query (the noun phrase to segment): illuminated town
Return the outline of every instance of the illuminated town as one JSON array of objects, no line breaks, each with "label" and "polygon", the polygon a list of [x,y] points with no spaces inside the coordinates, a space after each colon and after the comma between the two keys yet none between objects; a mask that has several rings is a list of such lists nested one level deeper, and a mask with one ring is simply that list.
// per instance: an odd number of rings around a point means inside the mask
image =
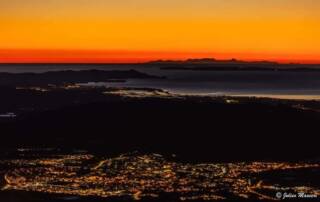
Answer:
[{"label": "illuminated town", "polygon": [[125,198],[130,198],[135,200],[157,198],[167,195],[182,201],[187,200],[215,200],[232,198],[277,200],[276,193],[280,191],[284,192],[303,193],[320,196],[320,187],[294,185],[290,186],[281,185],[281,179],[273,181],[263,179],[263,174],[285,171],[291,173],[301,170],[308,170],[312,172],[319,172],[320,164],[316,163],[281,163],[269,162],[198,164],[180,163],[173,160],[167,160],[162,155],[156,154],[143,155],[138,153],[125,154],[112,158],[99,157],[87,153],[55,154],[40,156],[31,155],[27,150],[21,149],[19,153],[19,158],[5,160],[1,160],[0,164],[2,169],[6,167],[11,169],[6,170],[4,175],[5,183],[1,191],[11,190],[39,192],[51,194],[59,194],[82,197],[87,196],[92,196],[104,198],[114,197]]}]

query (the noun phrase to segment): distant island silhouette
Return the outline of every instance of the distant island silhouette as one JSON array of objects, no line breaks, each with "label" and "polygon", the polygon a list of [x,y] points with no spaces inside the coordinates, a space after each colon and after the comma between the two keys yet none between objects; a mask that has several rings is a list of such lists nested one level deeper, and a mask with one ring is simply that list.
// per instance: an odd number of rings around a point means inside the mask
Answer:
[{"label": "distant island silhouette", "polygon": [[218,60],[214,58],[202,58],[198,59],[174,60],[158,60],[149,62],[146,64],[157,65],[161,66],[161,69],[170,70],[203,70],[207,71],[227,70],[274,70],[284,71],[286,70],[303,71],[309,70],[313,71],[316,70],[320,70],[320,64],[313,64],[291,63],[281,63],[270,61],[247,61],[239,60],[234,58],[227,60]]},{"label": "distant island silhouette", "polygon": [[96,63],[92,62],[88,63],[82,62],[74,62],[62,63],[64,62],[50,63],[52,62],[46,63],[47,62],[40,63],[36,62],[36,63],[2,63],[0,60],[0,66],[5,65],[22,65],[20,64],[27,65],[45,65],[43,64],[50,65],[56,64],[63,65],[72,65],[76,64],[81,65],[106,65],[111,64],[115,65],[132,64],[167,64],[171,63],[186,64],[190,63],[199,64],[214,64],[219,63],[240,64],[254,64],[285,65],[283,66],[290,65],[296,65],[315,66],[319,66],[320,64],[314,63],[309,63],[291,62],[285,63],[287,62],[280,62],[269,60],[242,60],[237,58],[223,59],[218,59],[213,57],[209,57],[207,58],[198,58],[176,59],[165,59],[165,58],[143,62],[124,62],[120,63],[106,62],[98,62]]},{"label": "distant island silhouette", "polygon": [[190,59],[182,60],[157,60],[149,62],[151,63],[193,63],[197,64],[210,63],[253,63],[270,64],[279,64],[278,62],[268,61],[247,61],[239,60],[235,58],[230,59],[226,60],[220,60],[213,58],[188,58]]},{"label": "distant island silhouette", "polygon": [[0,63],[0,68],[3,66],[40,66],[44,65],[49,66],[59,65],[70,66],[75,65],[84,66],[88,65],[93,66],[107,66],[111,65],[120,67],[129,65],[133,68],[137,67],[158,66],[162,69],[167,70],[191,70],[195,71],[199,70],[206,71],[215,71],[224,70],[222,71],[234,70],[238,71],[243,70],[265,70],[288,71],[286,70],[295,71],[320,71],[320,64],[293,63],[281,63],[273,61],[264,60],[256,61],[250,61],[240,60],[235,58],[220,60],[222,59],[208,58],[190,58],[183,60],[170,60],[162,59],[145,62],[135,63],[25,63]]}]

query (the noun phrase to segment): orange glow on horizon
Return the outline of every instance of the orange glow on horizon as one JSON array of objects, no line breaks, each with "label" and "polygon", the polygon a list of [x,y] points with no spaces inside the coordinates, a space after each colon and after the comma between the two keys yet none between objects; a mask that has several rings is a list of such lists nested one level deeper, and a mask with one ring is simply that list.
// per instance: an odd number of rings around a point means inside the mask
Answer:
[{"label": "orange glow on horizon", "polygon": [[254,0],[152,0],[119,0],[115,1],[93,0],[48,0],[44,1],[34,0],[11,0],[9,1],[0,1],[0,63],[114,63],[143,62],[160,59],[169,60],[207,57],[221,59],[227,59],[234,58],[242,60],[266,60],[282,62],[320,63],[320,1],[308,0],[270,0],[266,1]]},{"label": "orange glow on horizon", "polygon": [[279,54],[279,55],[263,53],[224,53],[202,52],[179,52],[147,51],[123,51],[83,50],[45,50],[0,50],[0,63],[141,63],[158,60],[182,60],[198,58],[212,58],[220,60],[226,60],[234,58],[238,60],[249,61],[272,61],[282,63],[293,63],[316,64],[320,64],[320,59],[314,59],[319,57],[312,55],[289,55]]}]

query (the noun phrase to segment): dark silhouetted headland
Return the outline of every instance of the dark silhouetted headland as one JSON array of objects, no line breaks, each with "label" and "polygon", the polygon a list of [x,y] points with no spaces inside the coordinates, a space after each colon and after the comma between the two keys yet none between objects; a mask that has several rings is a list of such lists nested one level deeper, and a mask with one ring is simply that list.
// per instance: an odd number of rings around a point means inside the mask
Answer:
[{"label": "dark silhouetted headland", "polygon": [[114,70],[110,71],[98,70],[87,70],[75,71],[70,70],[66,71],[56,71],[41,73],[0,73],[0,87],[5,85],[10,86],[19,86],[42,85],[46,85],[51,84],[55,85],[80,83],[97,82],[111,82],[119,80],[132,79],[159,78],[159,77],[148,75],[144,73],[139,72],[135,70],[120,71]]}]

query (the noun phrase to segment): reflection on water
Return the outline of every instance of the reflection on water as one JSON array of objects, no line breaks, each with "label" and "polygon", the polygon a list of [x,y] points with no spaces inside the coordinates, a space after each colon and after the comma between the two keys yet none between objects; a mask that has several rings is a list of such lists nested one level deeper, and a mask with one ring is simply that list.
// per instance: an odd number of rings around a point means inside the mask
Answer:
[{"label": "reflection on water", "polygon": [[15,118],[16,116],[16,114],[12,112],[7,112],[9,113],[0,114],[0,118]]},{"label": "reflection on water", "polygon": [[[127,154],[112,158],[100,157],[85,153],[40,155],[29,154],[21,149],[19,158],[0,161],[1,168],[8,167],[4,175],[6,183],[2,190],[18,190],[65,194],[77,196],[120,197],[130,197],[135,200],[151,198],[171,197],[181,200],[209,200],[237,198],[264,199],[276,200],[276,192],[304,193],[315,196],[320,196],[320,184],[309,182],[320,170],[320,163],[257,162],[243,163],[205,163],[199,164],[183,163],[168,159],[158,154],[141,155],[137,154]],[[301,175],[301,172],[309,175]]]},{"label": "reflection on water", "polygon": [[166,76],[166,79],[130,79],[123,83],[96,83],[91,85],[100,85],[110,87],[150,88],[162,89],[174,94],[203,95],[211,95],[215,96],[219,95],[238,96],[252,96],[291,99],[302,99],[311,100],[315,99],[320,100],[320,72],[295,72],[257,71],[177,71],[170,71],[160,70],[156,71],[151,69],[138,69],[151,75]]},{"label": "reflection on water", "polygon": [[37,72],[37,73],[49,71],[76,70],[86,70],[90,69],[107,70],[128,70],[132,69],[152,75],[161,76],[165,76],[167,79],[135,79],[129,80],[125,83],[99,83],[102,85],[120,87],[153,88],[163,89],[172,93],[185,94],[210,95],[235,95],[244,96],[249,95],[263,97],[267,97],[291,99],[320,99],[320,71],[231,71],[196,71],[174,70],[162,70],[158,65],[153,66],[111,65],[66,65],[61,64],[57,65],[19,65],[11,66],[1,65],[0,72],[11,72],[15,73],[28,72]]}]

